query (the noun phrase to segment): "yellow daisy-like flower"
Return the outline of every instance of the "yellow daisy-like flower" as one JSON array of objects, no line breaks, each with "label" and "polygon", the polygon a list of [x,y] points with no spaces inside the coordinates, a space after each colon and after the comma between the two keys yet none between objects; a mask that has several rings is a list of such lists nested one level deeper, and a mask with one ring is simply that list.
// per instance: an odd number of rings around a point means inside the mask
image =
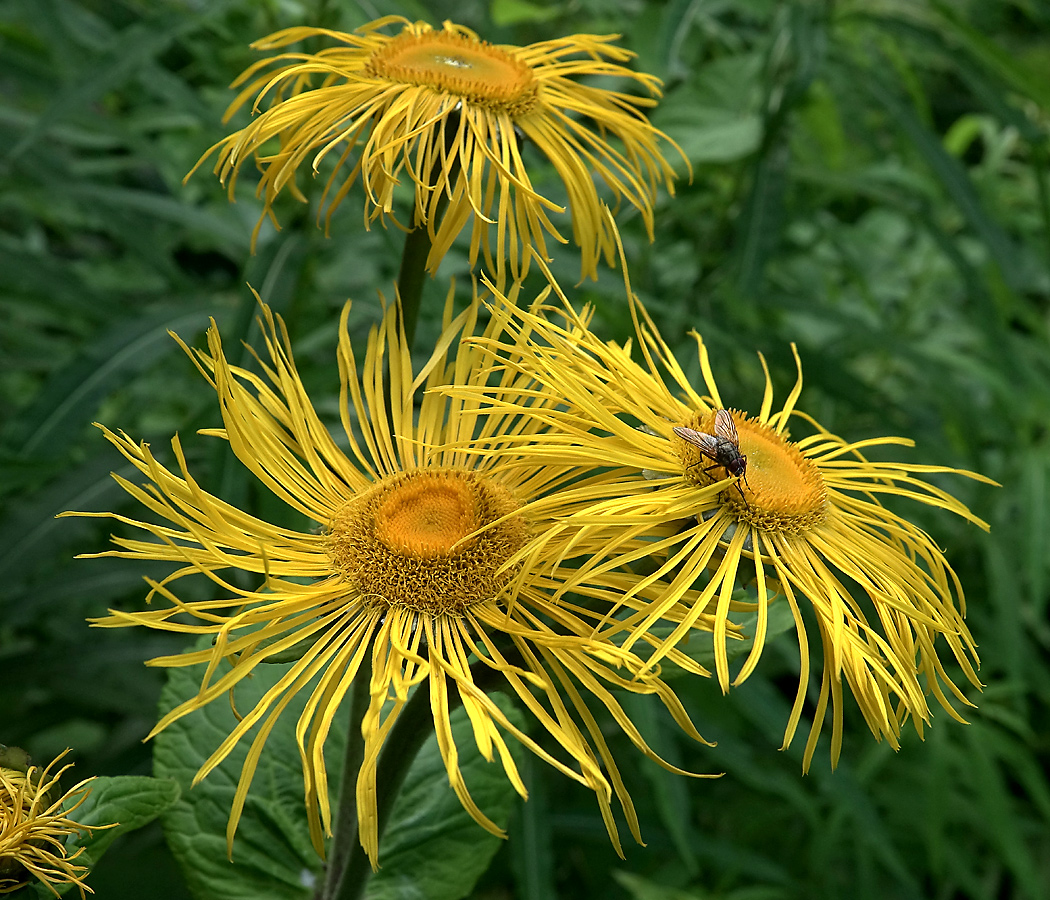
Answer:
[{"label": "yellow daisy-like flower", "polygon": [[58,898],[57,885],[76,884],[82,897],[92,889],[83,883],[89,869],[74,862],[84,851],[84,846],[67,856],[66,839],[70,836],[89,832],[98,826],[85,826],[69,817],[85,800],[90,792],[87,786],[92,779],[85,779],[58,797],[58,781],[71,765],[53,771],[68,749],[42,770],[31,766],[26,769],[0,764],[0,895],[19,890],[33,875]]},{"label": "yellow daisy-like flower", "polygon": [[[659,79],[621,65],[635,54],[615,45],[616,35],[575,35],[521,47],[489,44],[470,29],[445,21],[441,30],[397,16],[386,16],[349,33],[306,27],[287,28],[252,44],[258,50],[277,50],[316,35],[339,43],[315,53],[283,53],[252,65],[232,85],[244,86],[227,111],[226,120],[252,99],[253,122],[214,145],[200,161],[219,151],[215,169],[233,197],[238,171],[253,158],[262,172],[258,192],[265,200],[263,222],[283,188],[304,200],[294,178],[307,161],[314,174],[329,153],[336,161],[321,201],[327,220],[359,177],[365,192],[365,224],[394,213],[395,194],[403,173],[415,191],[409,226],[425,226],[432,243],[426,267],[432,274],[462,228],[472,219],[470,257],[473,266],[480,253],[499,283],[524,275],[534,252],[547,257],[545,235],[566,242],[548,214],[565,211],[534,188],[522,154],[522,139],[532,142],[554,166],[568,194],[573,241],[581,248],[581,277],[597,278],[596,263],[602,255],[611,265],[615,251],[615,224],[603,215],[593,176],[604,182],[616,200],[637,207],[652,240],[654,196],[661,181],[673,195],[674,172],[659,151],[658,139],[672,141],[651,125],[642,112],[659,94]],[[651,97],[638,97],[574,80],[597,75],[626,79],[643,87]],[[379,30],[392,24],[401,27],[392,37]]]},{"label": "yellow daisy-like flower", "polygon": [[[763,649],[770,604],[781,595],[793,613],[801,654],[801,674],[783,745],[790,744],[802,714],[810,672],[810,648],[802,601],[808,601],[823,645],[822,684],[803,760],[808,769],[830,703],[832,707],[832,762],[840,756],[844,678],[875,736],[898,746],[901,724],[911,715],[920,734],[929,717],[927,693],[958,720],[944,689],[962,703],[969,703],[942,666],[937,647],[947,647],[969,681],[977,687],[975,646],[963,620],[964,598],[958,579],[934,541],[924,531],[881,504],[880,496],[904,497],[953,512],[987,529],[963,504],[922,478],[933,473],[953,473],[995,484],[982,476],[941,466],[868,460],[865,448],[913,443],[905,438],[887,437],[851,442],[832,434],[795,406],[803,385],[799,360],[797,384],[777,411],[767,367],[765,393],[757,413],[726,409],[701,338],[694,332],[707,395],[698,394],[640,303],[630,297],[643,365],[631,358],[631,347],[602,342],[565,302],[565,327],[551,324],[541,308],[528,313],[505,306],[496,311],[520,337],[507,343],[474,339],[508,368],[533,379],[533,391],[495,396],[471,387],[446,389],[463,399],[488,400],[493,411],[520,413],[547,429],[519,451],[538,465],[554,459],[586,468],[619,467],[594,493],[591,509],[573,513],[558,525],[603,546],[562,588],[571,591],[615,566],[656,555],[659,564],[637,586],[662,585],[661,599],[629,620],[634,630],[622,646],[628,648],[699,584],[699,596],[651,660],[686,636],[696,616],[714,613],[716,675],[724,691],[731,683],[725,637],[734,611],[757,611],[757,636],[733,683],[740,683],[754,670]],[[712,439],[735,430],[739,445],[720,457]],[[725,465],[737,452],[745,458],[744,478],[732,477]],[[758,602],[733,600],[734,590],[751,585]],[[560,410],[534,402],[549,393],[565,398]],[[800,418],[811,433],[794,440],[787,426]]]},{"label": "yellow daisy-like flower", "polygon": [[[151,588],[148,599],[167,601],[163,608],[137,612],[116,611],[95,623],[107,627],[136,626],[215,637],[209,648],[150,661],[159,667],[205,666],[199,693],[164,716],[153,733],[232,690],[258,666],[294,647],[306,648],[292,667],[241,721],[198,771],[195,784],[219,764],[237,742],[257,728],[239,780],[227,833],[230,848],[260,752],[274,724],[297,692],[310,694],[297,726],[312,839],[320,855],[331,821],[323,748],[334,717],[354,678],[369,678],[370,704],[363,721],[364,761],[356,781],[360,840],[374,866],[378,850],[376,791],[377,757],[413,686],[428,693],[439,746],[451,786],[472,818],[494,835],[502,832],[473,801],[459,769],[449,716],[453,690],[469,714],[478,751],[490,761],[495,750],[512,785],[524,797],[525,789],[503,737],[508,734],[569,777],[594,790],[612,840],[620,849],[610,801],[615,792],[634,837],[640,837],[631,801],[585,695],[603,705],[642,752],[658,761],[608,688],[657,695],[690,736],[702,741],[675,695],[635,654],[589,636],[600,613],[550,599],[565,575],[557,555],[540,554],[535,567],[512,562],[548,524],[524,506],[563,482],[566,466],[522,464],[514,450],[480,461],[466,450],[474,439],[528,434],[533,426],[430,392],[414,404],[419,388],[483,382],[488,376],[476,366],[481,353],[464,347],[452,360],[448,349],[474,330],[479,303],[453,318],[450,291],[443,336],[420,372],[414,371],[393,307],[370,333],[360,381],[343,311],[339,335],[340,408],[346,452],[316,414],[297,373],[283,322],[262,306],[267,359],[259,358],[263,377],[228,363],[216,327],[208,332],[208,352],[189,352],[218,395],[224,427],[203,432],[227,440],[239,460],[276,496],[320,527],[301,532],[260,520],[208,493],[189,473],[179,438],[172,440],[176,469],[164,467],[147,445],[107,430],[105,435],[148,480],[144,487],[114,475],[163,525],[112,515],[154,539],[113,539],[122,549],[96,555],[176,562],[181,567]],[[474,667],[501,677],[550,738],[553,754],[512,724],[476,681]],[[194,572],[210,578],[220,599],[182,601],[171,584]],[[609,594],[622,591],[630,576],[612,573],[578,595],[607,609]],[[259,576],[259,587],[245,590],[226,574],[230,569]],[[652,592],[643,586],[636,593],[639,605],[652,601]],[[224,675],[215,670],[224,657],[234,664]],[[550,554],[564,554],[565,545],[554,542]],[[575,553],[592,551],[585,540]]]}]

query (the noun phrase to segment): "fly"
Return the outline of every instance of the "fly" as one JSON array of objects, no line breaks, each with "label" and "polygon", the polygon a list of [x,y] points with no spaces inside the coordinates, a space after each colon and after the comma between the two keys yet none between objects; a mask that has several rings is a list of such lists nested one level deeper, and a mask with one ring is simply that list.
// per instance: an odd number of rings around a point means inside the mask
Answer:
[{"label": "fly", "polygon": [[734,421],[726,409],[717,409],[714,421],[714,434],[698,431],[688,427],[676,426],[672,429],[676,435],[699,449],[702,455],[714,463],[703,470],[707,474],[719,467],[724,468],[728,474],[738,478],[736,486],[746,505],[747,501],[739,482],[741,478],[747,486],[746,475],[747,457],[740,452],[738,434]]}]

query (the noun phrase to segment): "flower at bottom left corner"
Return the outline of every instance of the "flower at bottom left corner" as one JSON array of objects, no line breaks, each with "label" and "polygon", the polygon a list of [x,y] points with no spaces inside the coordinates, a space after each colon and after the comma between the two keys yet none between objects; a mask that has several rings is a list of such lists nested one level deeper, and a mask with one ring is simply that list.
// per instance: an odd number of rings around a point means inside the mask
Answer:
[{"label": "flower at bottom left corner", "polygon": [[76,885],[82,896],[93,891],[84,882],[89,868],[75,862],[86,848],[80,847],[70,854],[66,839],[90,832],[99,826],[88,826],[71,819],[72,813],[82,805],[90,792],[88,785],[92,779],[85,779],[63,793],[59,790],[59,779],[72,765],[68,764],[55,770],[60,761],[69,751],[65,751],[44,768],[27,765],[28,757],[19,750],[0,746],[0,895],[18,890],[35,877],[57,897],[59,893],[55,886]]}]

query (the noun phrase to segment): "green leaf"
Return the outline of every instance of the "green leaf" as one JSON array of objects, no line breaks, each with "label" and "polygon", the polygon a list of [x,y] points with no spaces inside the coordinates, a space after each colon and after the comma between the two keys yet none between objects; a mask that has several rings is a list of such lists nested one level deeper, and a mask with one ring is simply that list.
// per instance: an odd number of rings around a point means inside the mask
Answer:
[{"label": "green leaf", "polygon": [[105,93],[125,81],[144,60],[163,51],[175,38],[178,32],[186,30],[192,22],[171,17],[168,27],[155,30],[139,25],[132,25],[115,41],[112,54],[99,58],[95,72],[92,76],[72,84],[57,96],[17,144],[7,150],[7,160],[13,161],[28,150],[54,127],[80,110],[98,101]]},{"label": "green leaf", "polygon": [[633,900],[712,900],[716,897],[720,900],[784,900],[793,895],[789,890],[771,886],[755,886],[724,892],[720,890],[714,892],[698,887],[685,890],[673,888],[626,871],[613,871],[613,878],[629,895]]},{"label": "green leaf", "polygon": [[[75,859],[75,864],[92,869],[118,836],[146,826],[174,804],[180,795],[179,786],[171,780],[139,776],[97,776],[90,781],[89,792],[82,805],[71,815],[72,819],[84,825],[97,826],[116,825],[92,832],[83,832],[67,842],[66,855],[71,856],[82,847],[86,849]],[[27,898],[54,898],[54,894],[40,882],[30,882],[17,896]],[[54,885],[59,894],[67,894],[74,886],[70,883]]]},{"label": "green leaf", "polygon": [[698,891],[682,890],[671,888],[630,872],[620,870],[613,872],[613,876],[616,881],[628,894],[634,900],[702,900],[707,895]]},{"label": "green leaf", "polygon": [[[82,112],[101,102],[105,95],[134,77],[136,71],[163,53],[183,35],[197,28],[206,17],[216,15],[232,4],[230,0],[215,0],[194,16],[176,11],[134,23],[119,33],[110,32],[100,37],[101,51],[83,78],[72,80],[63,87],[16,144],[7,150],[6,159],[12,162],[29,150],[55,129]],[[77,10],[72,4],[68,9]]]},{"label": "green leaf", "polygon": [[533,754],[523,754],[521,773],[529,794],[528,802],[518,805],[510,830],[511,866],[518,897],[522,900],[545,900],[556,896],[553,837],[547,786],[541,770],[542,764]]},{"label": "green leaf", "polygon": [[744,298],[751,298],[760,286],[767,260],[775,254],[785,219],[785,198],[788,184],[787,173],[790,157],[789,147],[784,141],[769,143],[768,147],[759,157],[753,168],[753,181],[738,226],[736,239],[738,243],[737,256],[738,275],[736,288]]},{"label": "green leaf", "polygon": [[692,164],[724,163],[744,158],[755,151],[761,142],[762,134],[761,118],[754,114],[742,114],[736,111],[715,108],[693,107],[688,110],[679,106],[665,114],[654,116],[654,123],[668,134],[680,147]]},{"label": "green leaf", "polygon": [[9,512],[0,521],[0,576],[10,590],[32,575],[33,566],[61,552],[76,532],[75,520],[57,518],[58,514],[68,509],[83,510],[101,509],[118,501],[123,491],[112,477],[113,470],[129,478],[134,472],[130,465],[114,466],[113,453],[108,449],[75,467],[70,466],[67,474],[51,483],[45,490],[37,491],[28,502],[9,505]]},{"label": "green leaf", "polygon": [[[174,779],[183,788],[182,798],[161,818],[166,837],[194,896],[214,900],[308,898],[322,867],[310,842],[303,795],[303,781],[294,727],[308,694],[303,691],[285,712],[268,739],[247,799],[234,844],[232,861],[227,858],[225,831],[240,771],[251,740],[242,741],[204,781],[190,789],[196,771],[237,724],[228,701],[218,700],[172,724],[155,739],[154,768],[156,775]],[[161,716],[198,692],[201,668],[176,668],[171,670],[158,707]],[[287,670],[287,665],[262,668],[236,688],[237,709],[250,709]],[[344,740],[339,716],[325,749],[331,772],[338,773]],[[224,663],[216,678],[229,669]],[[198,646],[209,646],[206,638]]]},{"label": "green leaf", "polygon": [[179,799],[180,786],[171,779],[142,776],[98,776],[90,782],[90,792],[83,805],[74,813],[73,818],[81,824],[95,826],[117,823],[115,827],[97,831],[92,835],[82,834],[72,846],[72,851],[83,845],[86,849],[78,861],[92,868],[118,836],[143,827],[167,810]]},{"label": "green leaf", "polygon": [[[649,784],[653,803],[686,871],[693,877],[700,872],[695,850],[699,842],[699,836],[694,825],[695,813],[693,794],[683,782],[683,776],[656,765],[645,765],[642,771]],[[650,698],[628,693],[622,703],[631,720],[641,731],[652,750],[672,765],[689,770],[691,766],[707,764],[697,762],[698,756],[694,754],[687,764],[676,740],[679,732],[678,727],[664,716]]]},{"label": "green leaf", "polygon": [[875,100],[883,106],[916,149],[975,232],[983,241],[1012,289],[1018,288],[1018,271],[1016,250],[1010,238],[1001,226],[989,216],[964,167],[945,148],[941,139],[927,128],[909,103],[901,97],[897,90],[871,70],[857,70],[858,84]]},{"label": "green leaf", "polygon": [[[162,817],[166,837],[194,895],[208,900],[307,899],[321,875],[323,866],[310,844],[295,724],[309,694],[309,687],[291,702],[270,735],[260,758],[234,842],[232,861],[227,858],[225,831],[235,789],[251,736],[236,746],[226,760],[191,790],[193,774],[237,724],[229,703],[218,700],[172,724],[157,737],[154,758],[156,774],[176,780],[183,788],[182,798]],[[374,900],[397,897],[456,900],[467,895],[499,847],[501,840],[483,831],[465,811],[449,786],[434,736],[422,748],[402,786],[380,845],[380,870],[369,882],[366,896]],[[463,774],[477,803],[499,825],[506,826],[515,794],[498,761],[487,763],[474,746],[470,722],[460,708],[451,716]],[[262,667],[236,688],[236,708],[247,710],[288,670],[287,664]],[[171,669],[160,704],[161,715],[197,693],[201,669]],[[338,716],[325,748],[333,801],[338,795],[340,769],[345,742],[344,716]],[[523,720],[505,698],[493,698],[520,728]],[[512,741],[511,749],[517,756],[521,749]]]},{"label": "green leaf", "polygon": [[1050,105],[1050,90],[1043,72],[1026,64],[1026,60],[1001,43],[991,39],[977,27],[966,21],[954,6],[941,0],[935,0],[933,7],[942,18],[939,24],[945,28],[952,42],[960,45],[972,56],[974,60],[996,76],[1013,91],[1033,99],[1044,108]]},{"label": "green leaf", "polygon": [[202,309],[181,307],[167,307],[138,318],[120,321],[105,333],[97,336],[83,353],[49,379],[48,383],[32,405],[5,429],[4,440],[26,457],[60,454],[97,412],[100,402],[107,396],[117,391],[131,376],[156,363],[159,357],[178,348],[167,331],[187,331],[205,323]]},{"label": "green leaf", "polygon": [[989,741],[987,730],[982,723],[974,723],[966,732],[969,745],[968,761],[973,778],[972,783],[982,820],[987,824],[988,832],[997,848],[1000,861],[1008,870],[1020,889],[1030,897],[1038,897],[1044,892],[1045,881],[1041,876],[1040,867],[1026,849],[1027,845],[1016,810],[1017,802],[995,756],[995,742]]},{"label": "green leaf", "polygon": [[126,215],[131,209],[158,223],[170,223],[213,240],[217,248],[232,255],[247,255],[249,247],[248,234],[241,220],[229,209],[219,212],[190,206],[179,198],[160,194],[153,191],[136,190],[85,181],[71,184],[68,189],[69,196],[94,205],[96,209],[108,211],[110,215]]}]

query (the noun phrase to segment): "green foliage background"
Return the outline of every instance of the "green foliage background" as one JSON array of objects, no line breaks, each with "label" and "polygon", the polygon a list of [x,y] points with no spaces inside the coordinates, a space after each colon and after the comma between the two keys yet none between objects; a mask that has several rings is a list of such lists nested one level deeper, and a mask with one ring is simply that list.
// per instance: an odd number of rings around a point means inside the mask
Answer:
[{"label": "green foliage background", "polygon": [[[313,225],[316,204],[280,206],[281,233],[265,228],[255,256],[247,245],[258,211],[247,172],[234,205],[207,171],[181,182],[201,153],[222,136],[228,82],[255,58],[247,43],[278,28],[307,23],[348,30],[387,12],[472,26],[492,42],[525,43],[573,32],[622,32],[640,67],[664,78],[667,95],[652,119],[680,143],[695,168],[674,199],[661,197],[652,246],[632,210],[620,215],[633,283],[683,361],[695,358],[686,330],[703,331],[727,403],[755,406],[762,386],[755,350],[765,353],[782,396],[795,378],[788,344],[798,342],[807,379],[801,406],[845,438],[898,433],[918,442],[908,459],[978,470],[1003,484],[998,490],[954,478],[940,481],[992,524],[990,536],[928,508],[905,510],[943,546],[965,585],[986,688],[967,727],[939,714],[923,742],[908,734],[900,754],[872,742],[859,715],[850,716],[842,764],[832,773],[823,751],[809,776],[800,775],[801,745],[778,753],[797,661],[790,634],[773,645],[749,683],[723,698],[713,683],[675,682],[714,750],[692,747],[645,703],[630,710],[654,745],[687,768],[728,773],[718,781],[685,782],[644,763],[629,746],[615,746],[641,814],[647,845],[615,858],[589,793],[525,759],[532,795],[474,895],[479,898],[616,897],[641,900],[819,898],[1040,898],[1050,895],[1050,629],[1047,624],[1050,464],[1050,192],[1047,169],[1050,116],[1050,8],[1044,0],[881,0],[779,3],[768,0],[606,0],[378,3],[319,0],[5,0],[0,9],[0,742],[23,746],[41,761],[72,745],[79,775],[151,774],[150,748],[140,742],[154,722],[163,678],[142,660],[183,649],[180,640],[141,631],[89,631],[84,617],[141,603],[143,569],[119,560],[73,561],[74,553],[105,549],[106,524],[53,517],[63,509],[129,509],[109,474],[122,461],[89,423],[99,421],[161,446],[180,431],[196,477],[211,490],[264,516],[288,522],[288,511],[256,487],[221,445],[192,433],[219,421],[213,395],[165,332],[196,341],[213,315],[230,350],[254,335],[251,283],[289,322],[302,375],[324,414],[336,411],[335,321],[347,296],[362,337],[378,316],[377,289],[391,294],[402,239],[397,231],[365,230],[352,198],[335,215],[330,239]],[[156,825],[120,838],[89,879],[100,899],[147,896],[168,900],[190,896]],[[611,271],[569,293],[598,307],[598,328],[620,340],[630,333],[619,275]],[[416,346],[432,341],[448,275],[470,283],[462,245],[430,285]],[[575,283],[579,264],[567,248],[553,264],[563,286]],[[536,181],[556,192],[551,173],[536,159]]]}]

